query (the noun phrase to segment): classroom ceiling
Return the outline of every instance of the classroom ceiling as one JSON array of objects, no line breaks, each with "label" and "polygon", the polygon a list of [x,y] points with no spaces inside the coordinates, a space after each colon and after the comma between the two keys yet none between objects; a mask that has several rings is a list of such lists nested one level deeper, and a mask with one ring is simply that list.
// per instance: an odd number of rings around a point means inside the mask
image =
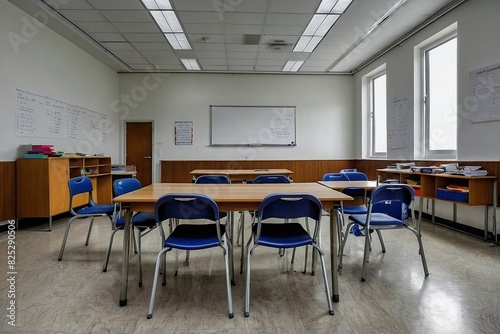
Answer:
[{"label": "classroom ceiling", "polygon": [[292,73],[345,74],[354,73],[419,29],[466,0],[354,0],[340,16],[318,45],[310,52],[293,52],[295,47],[319,6],[321,0],[169,0],[192,50],[174,50],[141,0],[8,0],[32,16],[45,20],[46,25],[119,72],[187,72],[180,58],[195,58],[201,69],[197,72],[232,73],[281,73],[287,61],[304,61],[298,71]]}]

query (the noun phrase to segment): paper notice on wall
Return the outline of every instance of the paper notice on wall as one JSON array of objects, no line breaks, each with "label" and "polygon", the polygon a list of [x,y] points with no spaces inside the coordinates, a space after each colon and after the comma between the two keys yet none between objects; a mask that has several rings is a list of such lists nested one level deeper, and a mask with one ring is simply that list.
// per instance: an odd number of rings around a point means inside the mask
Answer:
[{"label": "paper notice on wall", "polygon": [[409,144],[409,135],[411,128],[411,115],[411,106],[409,98],[393,98],[389,117],[388,132],[388,146],[392,149],[406,148]]},{"label": "paper notice on wall", "polygon": [[176,121],[175,124],[175,145],[193,145],[193,122],[191,121]]}]

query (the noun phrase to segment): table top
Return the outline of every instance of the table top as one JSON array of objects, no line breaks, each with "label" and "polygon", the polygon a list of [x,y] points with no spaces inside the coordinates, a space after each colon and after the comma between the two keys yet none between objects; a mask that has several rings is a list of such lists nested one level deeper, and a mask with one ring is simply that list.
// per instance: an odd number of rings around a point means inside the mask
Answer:
[{"label": "table top", "polygon": [[318,181],[318,183],[324,186],[328,187],[332,189],[339,190],[346,188],[354,187],[355,188],[361,188],[367,190],[371,190],[377,187],[377,181]]},{"label": "table top", "polygon": [[183,183],[155,183],[129,193],[116,197],[114,201],[130,206],[131,211],[152,211],[154,207],[154,203],[163,195],[169,193],[199,193],[204,194],[212,198],[218,205],[221,211],[257,210],[262,200],[268,195],[274,193],[305,193],[314,195],[320,199],[325,209],[332,208],[335,202],[352,200],[353,198],[340,192],[324,186],[316,182],[311,183],[267,184],[205,184]]}]

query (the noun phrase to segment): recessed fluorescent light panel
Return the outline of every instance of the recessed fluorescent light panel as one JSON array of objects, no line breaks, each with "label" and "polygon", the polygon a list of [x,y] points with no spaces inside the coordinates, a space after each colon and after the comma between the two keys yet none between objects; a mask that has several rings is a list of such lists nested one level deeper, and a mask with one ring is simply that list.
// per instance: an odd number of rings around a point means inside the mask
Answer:
[{"label": "recessed fluorescent light panel", "polygon": [[282,71],[295,72],[297,72],[300,68],[303,65],[304,61],[287,61],[287,62],[283,68]]},{"label": "recessed fluorescent light panel", "polygon": [[316,13],[311,20],[293,50],[293,52],[312,52],[321,41],[341,15],[347,8],[353,0],[323,0],[320,4]]},{"label": "recessed fluorescent light panel", "polygon": [[169,1],[170,0],[141,0],[148,10],[149,9],[152,16],[163,33],[171,45],[174,50],[190,50],[192,49],[188,41],[180,23]]},{"label": "recessed fluorescent light panel", "polygon": [[142,0],[143,3],[147,9],[152,10],[172,10],[171,4],[170,4],[169,0]]},{"label": "recessed fluorescent light panel", "polygon": [[201,69],[195,58],[182,58],[180,59],[187,71],[188,70],[201,70]]}]

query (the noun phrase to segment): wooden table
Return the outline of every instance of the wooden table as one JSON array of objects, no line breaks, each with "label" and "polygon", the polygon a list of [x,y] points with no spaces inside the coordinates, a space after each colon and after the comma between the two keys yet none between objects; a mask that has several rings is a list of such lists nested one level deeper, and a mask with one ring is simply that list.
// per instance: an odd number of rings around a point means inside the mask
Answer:
[{"label": "wooden table", "polygon": [[274,193],[304,193],[313,194],[321,200],[324,209],[330,211],[330,243],[331,255],[332,297],[334,302],[338,302],[339,298],[338,290],[337,253],[336,240],[337,226],[334,210],[336,202],[352,200],[351,197],[314,182],[312,183],[268,184],[204,184],[182,183],[156,183],[115,198],[116,202],[121,203],[126,220],[124,228],[123,249],[123,261],[120,296],[120,305],[124,307],[127,303],[128,272],[131,237],[131,227],[130,220],[132,211],[147,211],[152,212],[157,199],[166,193],[200,193],[211,197],[218,205],[220,211],[237,211],[258,210],[261,201],[268,195]]},{"label": "wooden table", "polygon": [[225,175],[229,177],[233,181],[251,181],[256,177],[260,175],[284,175],[290,177],[294,173],[287,169],[196,169],[190,173],[194,179],[202,175]]},{"label": "wooden table", "polygon": [[365,190],[372,190],[377,187],[378,183],[377,181],[318,181],[319,184],[323,185],[332,189],[340,191],[343,189],[351,187],[357,188],[361,188]]}]

